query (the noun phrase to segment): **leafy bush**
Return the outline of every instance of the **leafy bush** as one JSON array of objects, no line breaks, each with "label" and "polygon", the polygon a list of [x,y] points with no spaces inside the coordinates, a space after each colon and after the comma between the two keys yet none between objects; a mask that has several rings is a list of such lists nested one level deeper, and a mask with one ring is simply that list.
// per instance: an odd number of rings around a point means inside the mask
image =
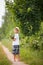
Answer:
[{"label": "leafy bush", "polygon": [[31,47],[34,49],[36,49],[36,50],[40,49],[40,45],[38,41],[36,40],[35,39],[32,43]]}]

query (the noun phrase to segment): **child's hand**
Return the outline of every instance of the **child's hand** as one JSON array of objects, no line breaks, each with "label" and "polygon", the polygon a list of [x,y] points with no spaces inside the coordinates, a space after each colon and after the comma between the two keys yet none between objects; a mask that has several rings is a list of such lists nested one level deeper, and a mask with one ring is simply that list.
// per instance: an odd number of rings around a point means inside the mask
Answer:
[{"label": "child's hand", "polygon": [[12,39],[15,41],[16,39],[17,38]]}]

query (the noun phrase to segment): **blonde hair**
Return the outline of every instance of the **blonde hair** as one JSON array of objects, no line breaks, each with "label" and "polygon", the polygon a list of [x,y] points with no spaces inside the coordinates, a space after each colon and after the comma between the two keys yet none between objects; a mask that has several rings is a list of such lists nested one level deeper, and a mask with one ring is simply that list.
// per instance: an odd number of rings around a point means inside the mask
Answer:
[{"label": "blonde hair", "polygon": [[15,27],[15,28],[19,33],[19,27]]}]

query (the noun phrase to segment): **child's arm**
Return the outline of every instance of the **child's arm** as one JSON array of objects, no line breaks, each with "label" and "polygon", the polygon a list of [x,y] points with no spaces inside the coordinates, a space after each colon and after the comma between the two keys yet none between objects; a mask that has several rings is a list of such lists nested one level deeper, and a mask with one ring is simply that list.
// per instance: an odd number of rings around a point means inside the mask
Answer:
[{"label": "child's arm", "polygon": [[15,41],[16,39],[16,37],[15,39],[13,35],[11,38],[11,39]]},{"label": "child's arm", "polygon": [[18,35],[13,36],[11,37],[13,41],[14,40],[15,41],[17,39]]},{"label": "child's arm", "polygon": [[16,33],[13,40],[15,41],[17,39],[17,35]]},{"label": "child's arm", "polygon": [[15,41],[16,39],[17,38],[12,39]]}]

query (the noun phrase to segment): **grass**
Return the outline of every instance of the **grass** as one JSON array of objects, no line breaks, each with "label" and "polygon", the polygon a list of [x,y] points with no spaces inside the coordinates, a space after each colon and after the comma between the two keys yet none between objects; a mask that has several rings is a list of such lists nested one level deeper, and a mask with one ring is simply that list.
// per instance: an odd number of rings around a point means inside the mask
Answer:
[{"label": "grass", "polygon": [[2,41],[2,45],[3,43],[11,52],[12,50],[12,41],[7,39],[3,39]]},{"label": "grass", "polygon": [[0,47],[0,65],[12,65],[12,64],[7,58],[1,46]]},{"label": "grass", "polygon": [[[43,65],[43,50],[39,51],[41,50],[35,51],[29,48],[21,47],[20,48],[20,55],[21,61],[23,61],[28,64],[31,65]],[[2,42],[5,46],[9,48],[10,52],[12,49],[12,43],[11,42],[13,41],[6,39],[5,38]]]},{"label": "grass", "polygon": [[43,51],[34,51],[30,49],[26,49],[22,48],[20,52],[21,52],[21,57],[22,61],[23,61],[30,65],[43,65]]}]

